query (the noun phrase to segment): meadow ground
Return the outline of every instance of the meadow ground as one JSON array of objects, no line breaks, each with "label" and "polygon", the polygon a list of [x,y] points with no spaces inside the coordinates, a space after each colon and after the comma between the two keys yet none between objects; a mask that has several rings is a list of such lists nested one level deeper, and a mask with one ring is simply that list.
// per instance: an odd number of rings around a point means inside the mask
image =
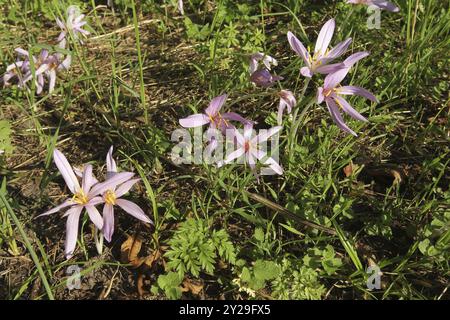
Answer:
[{"label": "meadow ground", "polygon": [[[103,1],[33,1],[0,0],[0,75],[16,60],[18,46],[37,56],[44,49],[72,59],[68,70],[59,70],[55,88],[50,94],[47,82],[39,95],[39,82],[30,81],[22,89],[13,81],[0,89],[0,178],[0,299],[432,299],[448,299],[450,243],[450,162],[449,84],[450,14],[448,1],[420,0],[396,0],[400,12],[381,11],[379,28],[370,28],[367,22],[373,18],[364,5],[352,5],[342,1],[287,0],[278,1],[184,0],[184,16],[177,9],[177,0],[113,1],[112,8]],[[175,164],[172,160],[172,133],[181,127],[178,119],[202,112],[216,95],[229,94],[223,109],[255,121],[257,130],[276,126],[280,89],[291,90],[298,101],[290,114],[283,114],[278,158],[284,174],[260,176],[258,182],[248,165]],[[62,213],[36,217],[64,201],[71,193],[53,160],[53,150],[59,149],[73,166],[93,165],[96,178],[104,179],[106,154],[112,144],[119,169],[133,172],[141,179],[124,198],[134,201],[154,223],[143,223],[116,207],[114,236],[100,245],[98,232],[85,212],[81,216],[77,245],[70,260],[65,257],[66,219]],[[360,97],[348,97],[353,107],[370,121],[362,122],[343,115],[347,125],[358,133],[356,137],[341,130],[333,121],[324,102],[318,105],[315,94],[326,76],[315,74],[310,81],[299,73],[305,63],[291,48],[286,35],[289,30],[311,51],[322,26],[332,17],[337,22],[331,47],[351,36],[353,41],[339,62],[358,50],[371,53],[352,67],[344,83],[363,87],[377,95],[378,104]],[[267,89],[253,84],[249,74],[250,56],[260,51],[279,60],[270,72],[284,78]],[[68,32],[64,49],[57,45],[61,30],[55,18],[65,21],[71,4],[85,14],[87,36]],[[31,66],[32,77],[40,71]],[[375,276],[379,269],[379,287]]]}]

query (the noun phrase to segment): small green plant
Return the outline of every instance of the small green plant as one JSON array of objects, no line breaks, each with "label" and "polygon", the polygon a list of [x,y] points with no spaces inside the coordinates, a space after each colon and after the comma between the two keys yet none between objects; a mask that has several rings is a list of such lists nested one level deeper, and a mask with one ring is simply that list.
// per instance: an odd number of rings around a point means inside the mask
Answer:
[{"label": "small green plant", "polygon": [[181,296],[181,291],[180,286],[183,279],[184,278],[175,272],[169,272],[169,273],[158,276],[157,285],[152,286],[151,291],[153,294],[157,294],[163,291],[167,298],[172,299],[179,299]]},{"label": "small green plant", "polygon": [[308,250],[308,254],[303,257],[303,263],[308,267],[315,269],[321,267],[325,271],[327,275],[332,275],[336,273],[338,269],[342,266],[342,260],[336,256],[334,249],[331,245],[327,245],[324,249],[320,249],[316,247],[312,248]]},{"label": "small green plant", "polygon": [[170,248],[165,255],[169,260],[167,266],[169,269],[176,270],[180,276],[184,276],[185,273],[189,272],[195,277],[199,276],[200,272],[205,272],[209,274],[213,274],[218,257],[227,263],[234,264],[236,259],[236,254],[235,249],[226,231],[222,229],[220,230],[212,230],[207,220],[190,218],[181,223],[178,229],[168,243]]},{"label": "small green plant", "polygon": [[272,281],[272,287],[273,289],[272,296],[277,299],[290,300],[294,299],[297,300],[317,300],[322,298],[326,291],[325,287],[319,282],[319,274],[313,269],[295,260],[284,258],[281,264],[281,271],[279,276]]}]

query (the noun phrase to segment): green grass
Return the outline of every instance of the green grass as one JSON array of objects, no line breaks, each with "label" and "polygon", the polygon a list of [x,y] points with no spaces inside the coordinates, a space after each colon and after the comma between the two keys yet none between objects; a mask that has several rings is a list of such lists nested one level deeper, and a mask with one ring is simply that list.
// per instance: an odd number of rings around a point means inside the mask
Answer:
[{"label": "green grass", "polygon": [[[366,8],[347,5],[342,1],[246,1],[239,4],[230,0],[205,1],[197,0],[185,1],[186,16],[181,18],[172,1],[115,1],[114,11],[93,1],[0,1],[0,73],[15,60],[14,47],[28,48],[38,54],[43,44],[55,46],[59,31],[53,19],[63,16],[68,5],[77,4],[86,15],[91,33],[82,46],[71,39],[72,67],[59,75],[55,92],[37,95],[14,86],[0,89],[1,120],[7,120],[13,132],[0,125],[0,148],[8,151],[0,157],[0,173],[7,182],[0,194],[0,299],[74,299],[139,297],[137,286],[128,275],[137,274],[148,280],[139,293],[157,298],[206,297],[277,299],[448,299],[449,255],[450,241],[449,98],[448,51],[450,47],[450,11],[445,2],[429,0],[398,0],[401,13],[382,12],[381,29],[366,30]],[[292,90],[299,101],[291,117],[284,116],[279,157],[285,173],[281,176],[263,176],[259,184],[245,166],[174,165],[170,158],[172,131],[179,128],[178,119],[203,110],[212,98],[226,92],[230,96],[224,108],[257,121],[259,129],[276,125],[278,98],[272,93],[280,88]],[[75,256],[67,262],[64,257],[65,219],[58,214],[34,219],[37,215],[60,203],[69,194],[51,158],[54,147],[64,152],[72,165],[95,164],[97,177],[104,172],[104,156],[112,143],[120,169],[135,171],[143,181],[129,195],[155,222],[148,227],[122,212],[116,214],[116,234],[101,256],[96,253],[90,222],[84,217]],[[351,52],[366,50],[372,53],[353,68],[345,83],[363,87],[375,93],[381,102],[373,105],[361,98],[350,98],[351,105],[370,120],[364,123],[344,118],[359,137],[344,134],[332,121],[325,106],[314,103],[316,87],[321,85],[323,77],[315,77],[308,83],[298,72],[303,63],[290,49],[285,34],[290,30],[311,49],[322,24],[332,16],[337,20],[332,45],[352,36]],[[252,87],[248,74],[248,55],[260,51],[276,57],[280,64],[272,70],[285,78],[271,90]],[[163,254],[153,265],[133,268],[120,257],[120,245],[130,235],[138,235],[143,242],[139,257]],[[83,289],[68,291],[66,267],[76,264],[82,267]],[[375,264],[381,268],[381,290],[367,290],[368,266]],[[189,281],[198,281],[202,287],[201,293],[180,290]],[[93,280],[100,285],[86,285]]]}]

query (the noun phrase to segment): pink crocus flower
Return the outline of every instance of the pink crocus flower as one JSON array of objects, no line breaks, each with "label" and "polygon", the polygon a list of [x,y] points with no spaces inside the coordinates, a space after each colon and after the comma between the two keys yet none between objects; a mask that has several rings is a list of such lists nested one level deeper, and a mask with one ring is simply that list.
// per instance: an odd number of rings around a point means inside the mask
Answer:
[{"label": "pink crocus flower", "polygon": [[208,107],[206,108],[204,113],[194,114],[187,117],[179,120],[180,125],[186,128],[190,128],[202,126],[208,123],[211,129],[218,129],[225,133],[227,129],[232,129],[235,127],[230,124],[230,120],[234,121],[238,121],[242,123],[249,123],[249,121],[244,118],[236,113],[232,112],[222,113],[221,115],[220,110],[226,101],[227,97],[227,93],[223,95],[219,96],[212,99]]},{"label": "pink crocus flower", "polygon": [[[103,211],[103,231],[105,239],[109,242],[111,241],[114,231],[114,206],[117,205],[130,215],[146,223],[153,223],[147,216],[141,208],[133,202],[120,198],[132,188],[135,183],[141,180],[139,179],[131,179],[131,177],[118,186],[113,186],[103,193],[103,200],[104,204]],[[106,157],[107,171],[107,179],[110,179],[118,174],[116,162],[112,156],[113,147],[112,145]]]},{"label": "pink crocus flower", "polygon": [[347,0],[348,5],[349,4],[361,4],[369,6],[374,6],[379,8],[382,9],[393,12],[398,12],[401,10],[396,5],[389,1],[383,0]]},{"label": "pink crocus flower", "polygon": [[328,48],[334,33],[335,25],[335,19],[331,19],[325,23],[318,36],[315,47],[314,54],[311,56],[303,45],[290,30],[287,35],[291,48],[305,61],[306,66],[301,68],[300,72],[304,76],[310,78],[316,73],[327,74],[337,71],[340,67],[337,65],[329,65],[330,62],[336,59],[344,54],[351,43],[353,39],[349,38],[333,47],[330,51]]},{"label": "pink crocus flower", "polygon": [[[20,53],[17,61],[7,66],[6,71],[2,77],[2,81],[4,86],[8,86],[11,85],[10,81],[15,81],[19,84],[23,82],[23,76],[28,73],[30,65],[28,64],[30,64],[28,56],[28,52],[24,50],[27,54],[23,57]],[[17,48],[16,50],[18,49],[22,50],[24,49]]]},{"label": "pink crocus flower", "polygon": [[[36,93],[39,94],[41,93],[44,85],[44,76],[46,76],[49,82],[48,90],[50,94],[55,88],[57,72],[64,70],[68,70],[70,66],[71,62],[71,56],[69,55],[63,60],[64,56],[60,53],[55,53],[50,55],[48,51],[44,49],[41,52],[38,59],[34,59],[36,69],[34,74],[36,78],[36,86],[37,88]],[[29,67],[21,84],[23,85],[34,77]],[[22,54],[28,54],[28,51],[23,50]]]},{"label": "pink crocus flower", "polygon": [[234,151],[228,155],[226,159],[218,163],[218,167],[228,164],[237,159],[243,156],[245,157],[245,162],[248,163],[253,172],[256,176],[255,171],[257,160],[261,161],[264,165],[268,165],[275,173],[282,175],[283,171],[282,167],[271,157],[267,157],[267,153],[260,149],[259,144],[267,141],[270,137],[279,132],[283,128],[280,126],[273,127],[253,137],[253,126],[247,123],[244,127],[243,135],[236,129],[234,134],[239,147]]},{"label": "pink crocus flower", "polygon": [[283,77],[279,76],[272,75],[267,69],[261,69],[252,73],[250,79],[253,83],[260,87],[267,88],[273,85],[278,81],[283,79]]},{"label": "pink crocus flower", "polygon": [[357,137],[357,134],[346,125],[340,113],[340,108],[354,119],[362,121],[369,121],[354,109],[341,95],[358,95],[366,98],[374,102],[378,102],[377,98],[371,93],[365,89],[354,86],[340,86],[340,82],[344,79],[351,68],[344,68],[334,73],[327,75],[324,81],[324,86],[318,88],[317,101],[320,105],[324,101],[333,120],[339,128]]},{"label": "pink crocus flower", "polygon": [[294,95],[291,91],[287,90],[281,90],[279,93],[280,98],[277,119],[278,125],[282,125],[282,118],[285,108],[287,108],[287,113],[290,114],[292,110],[292,109],[297,103],[296,99]]},{"label": "pink crocus flower", "polygon": [[[90,32],[82,28],[87,22],[82,20],[85,18],[85,14],[79,14],[77,7],[69,7],[68,14],[66,22],[61,21],[59,18],[56,18],[56,23],[62,30],[57,40],[59,42],[63,41],[71,31],[75,39],[79,39],[78,34],[82,34],[82,35],[86,36],[90,34]],[[81,44],[83,42],[80,40]]]},{"label": "pink crocus flower", "polygon": [[92,173],[92,165],[87,165],[84,167],[81,186],[72,168],[64,155],[59,150],[55,149],[53,155],[54,161],[73,196],[72,198],[66,200],[58,206],[38,216],[46,216],[57,212],[68,207],[63,217],[67,217],[66,229],[65,254],[67,259],[71,258],[75,249],[78,235],[78,231],[79,219],[83,209],[86,209],[90,219],[100,231],[103,227],[103,219],[95,206],[104,202],[103,198],[99,195],[110,189],[131,179],[134,174],[130,172],[119,173],[101,183],[97,183]]},{"label": "pink crocus flower", "polygon": [[[277,60],[270,56],[263,53],[258,52],[251,55],[249,68],[250,78],[251,82],[252,82],[258,86],[266,88],[271,86],[278,81],[284,79],[280,76],[275,76],[270,73],[271,66],[277,66],[278,64]],[[259,63],[262,62],[265,67],[259,69]]]}]

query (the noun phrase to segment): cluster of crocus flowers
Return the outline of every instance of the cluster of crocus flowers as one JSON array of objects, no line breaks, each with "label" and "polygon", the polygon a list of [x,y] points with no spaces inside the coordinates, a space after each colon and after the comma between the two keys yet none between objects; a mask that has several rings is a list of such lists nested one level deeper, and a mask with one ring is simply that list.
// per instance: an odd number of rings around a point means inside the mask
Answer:
[{"label": "cluster of crocus flowers", "polygon": [[300,73],[307,78],[311,78],[315,73],[326,74],[323,87],[318,88],[317,101],[319,104],[325,101],[329,112],[334,122],[344,131],[356,136],[356,133],[347,126],[342,118],[339,108],[356,120],[367,121],[367,119],[360,114],[344,99],[339,95],[350,95],[355,94],[364,96],[372,101],[377,102],[375,96],[364,89],[357,87],[350,86],[344,87],[339,87],[340,82],[344,79],[353,65],[363,58],[368,56],[369,52],[358,52],[353,54],[340,63],[330,63],[345,53],[351,42],[351,37],[335,46],[333,49],[329,50],[328,47],[334,33],[335,25],[334,19],[329,19],[322,28],[319,34],[316,44],[314,54],[311,56],[302,43],[289,31],[287,37],[292,49],[302,58],[306,65],[305,67],[301,68]]},{"label": "cluster of crocus flowers", "polygon": [[[265,132],[252,139],[253,128],[254,122],[245,118],[234,112],[228,112],[221,114],[220,111],[228,96],[224,93],[223,95],[213,98],[209,105],[205,110],[204,113],[194,114],[179,120],[180,125],[186,128],[194,128],[209,124],[209,129],[214,129],[218,130],[226,137],[233,140],[233,145],[237,142],[238,148],[234,152],[229,155],[225,161],[219,161],[218,166],[220,167],[227,164],[245,154],[245,160],[250,166],[253,172],[257,176],[254,169],[257,161],[267,157],[266,153],[256,148],[257,144],[266,141],[272,136],[280,131],[282,127],[275,127],[269,130],[270,135]],[[269,166],[275,172],[280,175],[283,171],[273,158],[269,157],[261,163]],[[236,121],[240,123],[244,126],[244,136],[239,131],[230,121]],[[212,138],[209,142],[208,149],[213,150],[217,148],[218,144],[216,139]]]},{"label": "cluster of crocus flowers", "polygon": [[[15,50],[19,57],[16,62],[7,66],[6,71],[2,77],[3,86],[8,86],[14,83],[20,88],[28,88],[27,83],[33,79],[36,89],[36,93],[40,94],[43,90],[47,79],[48,82],[48,92],[52,93],[55,87],[57,78],[57,73],[68,70],[71,64],[72,57],[70,53],[65,56],[59,52],[50,53],[47,49],[42,49],[37,57],[22,48],[16,48]],[[87,23],[83,20],[85,15],[79,13],[76,7],[70,6],[67,11],[68,13],[67,20],[64,22],[57,18],[56,20],[57,24],[62,30],[57,39],[57,47],[61,49],[66,49],[67,39],[68,35],[72,34],[74,38],[80,41],[79,34],[88,35],[88,31],[81,28]]]},{"label": "cluster of crocus flowers", "polygon": [[[59,150],[55,149],[53,155],[55,163],[73,196],[58,206],[40,215],[45,216],[67,209],[63,217],[67,217],[66,228],[65,254],[67,259],[72,257],[75,249],[78,236],[79,221],[82,211],[86,210],[90,219],[98,230],[102,230],[107,241],[110,241],[114,230],[114,211],[113,207],[117,205],[133,216],[147,223],[151,221],[138,206],[131,202],[120,198],[131,189],[131,188],[139,179],[133,179],[134,173],[130,172],[118,172],[114,161],[112,158],[112,147],[107,157],[108,170],[111,170],[104,182],[98,182],[93,173],[93,167],[89,164],[85,166],[81,173],[81,185],[72,167],[66,158]],[[103,218],[100,214],[96,206],[104,203]]]},{"label": "cluster of crocus flowers", "polygon": [[[13,80],[21,88],[25,87],[30,80],[34,79],[36,88],[36,93],[40,94],[43,90],[45,83],[45,79],[47,79],[49,84],[48,87],[49,93],[53,91],[55,87],[57,72],[69,69],[71,62],[71,57],[69,54],[66,58],[60,53],[49,54],[49,50],[42,49],[38,56],[36,57],[25,50],[21,48],[16,48],[15,50],[19,57],[18,61],[8,66],[6,72],[3,76],[3,82],[4,86],[11,85]],[[32,65],[30,60],[34,61]]]},{"label": "cluster of crocus flowers", "polygon": [[377,8],[393,12],[398,12],[401,10],[396,5],[389,1],[383,0],[347,0],[348,5],[349,4],[360,4],[364,5],[377,7]]}]

